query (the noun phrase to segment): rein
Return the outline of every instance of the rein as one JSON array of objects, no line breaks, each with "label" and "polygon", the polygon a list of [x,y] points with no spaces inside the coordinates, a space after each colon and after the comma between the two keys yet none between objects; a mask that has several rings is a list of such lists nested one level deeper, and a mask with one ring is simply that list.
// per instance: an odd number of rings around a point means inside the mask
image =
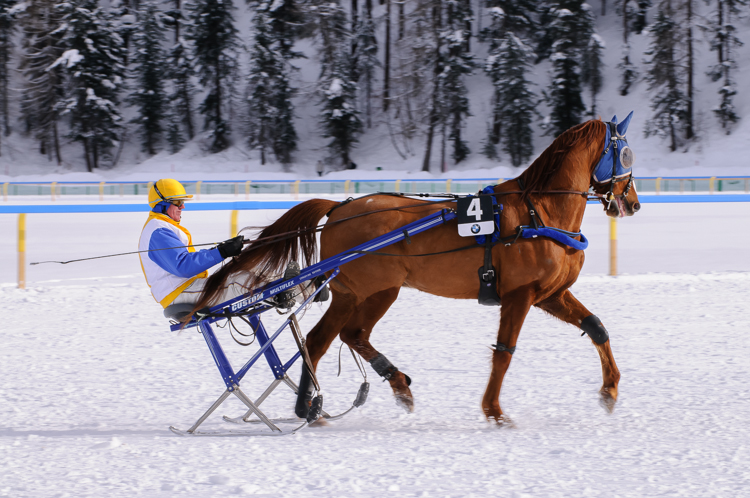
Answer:
[{"label": "rein", "polygon": [[[373,214],[393,211],[397,211],[426,206],[432,204],[442,204],[455,201],[460,196],[456,194],[442,194],[449,195],[449,199],[437,201],[428,201],[418,204],[381,209],[355,215],[305,229],[291,231],[252,240],[246,239],[246,244],[252,244],[253,249],[259,248],[277,242],[300,236],[304,234],[321,232],[323,228]],[[606,195],[596,193],[574,190],[533,190],[528,193],[541,194],[564,194],[584,196],[588,199],[597,200],[605,199]],[[416,194],[396,193],[378,192],[361,198],[376,195],[390,195],[402,197],[436,197],[432,194]],[[516,190],[485,194],[476,194],[477,197],[516,194],[523,194],[524,190]],[[350,198],[333,207],[328,214],[334,210],[356,199]],[[242,231],[255,227],[245,227]],[[441,254],[436,253],[428,255]]]}]

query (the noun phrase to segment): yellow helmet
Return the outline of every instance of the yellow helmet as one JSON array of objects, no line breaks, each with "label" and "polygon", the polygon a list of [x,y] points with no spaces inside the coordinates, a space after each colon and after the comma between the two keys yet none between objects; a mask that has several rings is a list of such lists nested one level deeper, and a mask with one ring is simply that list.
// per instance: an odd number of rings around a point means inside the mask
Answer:
[{"label": "yellow helmet", "polygon": [[183,185],[175,179],[160,179],[150,188],[148,196],[149,207],[154,208],[160,201],[183,200],[190,200],[193,196],[187,194]]}]

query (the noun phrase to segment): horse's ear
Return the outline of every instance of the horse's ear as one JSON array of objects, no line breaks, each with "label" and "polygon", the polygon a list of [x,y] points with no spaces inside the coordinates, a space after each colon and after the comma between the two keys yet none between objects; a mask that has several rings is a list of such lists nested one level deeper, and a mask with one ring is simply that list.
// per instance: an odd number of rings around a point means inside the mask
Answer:
[{"label": "horse's ear", "polygon": [[628,115],[621,123],[617,125],[617,131],[619,135],[624,136],[626,133],[628,127],[633,115],[633,111],[631,111]]},{"label": "horse's ear", "polygon": [[617,116],[615,115],[613,115],[612,119],[609,121],[616,124],[617,122]]}]

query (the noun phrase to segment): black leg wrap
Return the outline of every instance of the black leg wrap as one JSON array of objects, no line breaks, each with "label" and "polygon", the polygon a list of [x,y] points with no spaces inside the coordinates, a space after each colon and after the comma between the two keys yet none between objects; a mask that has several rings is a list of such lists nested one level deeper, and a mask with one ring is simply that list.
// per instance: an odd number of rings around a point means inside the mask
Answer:
[{"label": "black leg wrap", "polygon": [[591,315],[582,320],[580,327],[584,332],[584,333],[589,335],[596,344],[604,344],[609,338],[607,331],[599,319],[595,315]]},{"label": "black leg wrap", "polygon": [[299,385],[299,389],[297,395],[297,399],[295,407],[295,414],[301,418],[307,418],[310,408],[310,402],[313,397],[313,389],[314,389],[311,376],[306,366],[303,365]]},{"label": "black leg wrap", "polygon": [[506,351],[507,352],[512,355],[515,351],[516,350],[516,346],[510,347],[498,342],[498,343],[491,346],[494,349],[498,352]]},{"label": "black leg wrap", "polygon": [[384,355],[379,353],[376,357],[369,361],[371,365],[375,372],[386,380],[389,380],[398,370]]}]

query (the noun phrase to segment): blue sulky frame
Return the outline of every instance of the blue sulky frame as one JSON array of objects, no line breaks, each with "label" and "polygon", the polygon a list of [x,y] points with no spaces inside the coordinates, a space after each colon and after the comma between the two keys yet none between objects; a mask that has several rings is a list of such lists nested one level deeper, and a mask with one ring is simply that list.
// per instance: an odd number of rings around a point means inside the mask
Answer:
[{"label": "blue sulky frame", "polygon": [[[195,317],[183,327],[179,322],[170,326],[171,331],[197,327],[205,339],[217,367],[226,386],[226,390],[189,430],[185,431],[170,427],[173,432],[182,435],[278,435],[295,432],[305,427],[308,421],[290,431],[282,431],[274,422],[299,422],[299,419],[285,419],[272,421],[258,407],[282,381],[296,392],[298,388],[286,373],[301,355],[298,350],[286,363],[282,362],[273,343],[288,326],[299,342],[304,345],[296,317],[340,271],[339,267],[343,264],[403,240],[411,236],[441,225],[455,218],[456,214],[453,210],[443,209],[353,248],[303,269],[298,276],[288,280],[279,279],[251,292],[212,307],[208,312]],[[246,314],[252,312],[249,319],[260,345],[259,349],[238,371],[234,371],[211,327],[212,323],[240,314]],[[297,286],[330,271],[331,275],[295,310],[270,337],[260,319],[260,314],[275,307],[266,301],[286,290]],[[219,433],[196,432],[197,428],[231,395],[235,394],[249,409],[243,416],[234,419],[225,417],[227,421],[238,423],[249,422],[248,418],[253,414],[262,422],[271,429],[271,433],[250,433],[243,431],[231,431]],[[240,381],[261,356],[265,356],[275,380],[256,401],[252,402],[240,388]],[[327,419],[339,418],[329,416],[323,412]]]}]

